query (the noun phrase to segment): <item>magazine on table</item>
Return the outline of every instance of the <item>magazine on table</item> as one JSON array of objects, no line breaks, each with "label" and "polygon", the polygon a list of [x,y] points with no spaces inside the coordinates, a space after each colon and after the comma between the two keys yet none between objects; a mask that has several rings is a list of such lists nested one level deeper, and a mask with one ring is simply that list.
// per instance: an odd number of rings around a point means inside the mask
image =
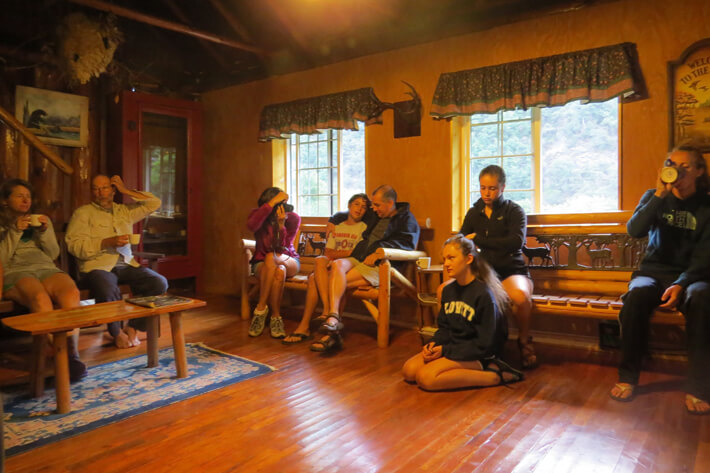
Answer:
[{"label": "magazine on table", "polygon": [[152,308],[168,306],[191,302],[192,299],[184,297],[166,294],[162,295],[137,297],[125,299],[128,302],[140,306]]}]

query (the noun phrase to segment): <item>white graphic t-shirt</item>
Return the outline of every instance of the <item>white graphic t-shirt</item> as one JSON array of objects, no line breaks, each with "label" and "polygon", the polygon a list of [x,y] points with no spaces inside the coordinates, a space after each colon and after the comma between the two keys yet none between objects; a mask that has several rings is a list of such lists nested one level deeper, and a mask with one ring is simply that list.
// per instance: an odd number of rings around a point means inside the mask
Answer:
[{"label": "white graphic t-shirt", "polygon": [[326,244],[326,248],[338,251],[348,250],[349,251],[353,249],[362,238],[362,234],[365,230],[367,226],[363,221],[350,225],[349,225],[344,222],[335,226],[335,230],[329,236]]}]

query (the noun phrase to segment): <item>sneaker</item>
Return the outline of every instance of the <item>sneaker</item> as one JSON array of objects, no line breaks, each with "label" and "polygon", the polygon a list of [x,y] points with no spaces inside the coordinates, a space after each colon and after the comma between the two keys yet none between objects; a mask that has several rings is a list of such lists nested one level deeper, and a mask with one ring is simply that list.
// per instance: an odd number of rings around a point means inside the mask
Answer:
[{"label": "sneaker", "polygon": [[249,336],[255,337],[261,335],[264,329],[265,324],[265,320],[268,312],[268,307],[260,312],[255,309],[254,311],[254,315],[251,322],[250,327],[248,332]]},{"label": "sneaker", "polygon": [[270,320],[270,327],[271,337],[279,339],[282,339],[286,337],[283,320],[282,317],[274,317],[272,316]]}]

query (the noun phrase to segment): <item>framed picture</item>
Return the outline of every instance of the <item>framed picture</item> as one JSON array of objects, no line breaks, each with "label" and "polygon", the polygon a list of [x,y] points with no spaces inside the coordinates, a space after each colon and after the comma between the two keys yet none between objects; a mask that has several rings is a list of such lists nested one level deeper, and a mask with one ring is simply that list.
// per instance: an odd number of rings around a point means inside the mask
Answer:
[{"label": "framed picture", "polygon": [[693,44],[685,50],[677,61],[671,61],[668,65],[670,104],[670,139],[669,148],[673,148],[679,144],[689,142],[701,148],[703,152],[710,152],[710,38],[706,38]]},{"label": "framed picture", "polygon": [[84,147],[88,145],[88,97],[23,86],[17,86],[15,100],[15,117],[44,143],[61,146]]}]

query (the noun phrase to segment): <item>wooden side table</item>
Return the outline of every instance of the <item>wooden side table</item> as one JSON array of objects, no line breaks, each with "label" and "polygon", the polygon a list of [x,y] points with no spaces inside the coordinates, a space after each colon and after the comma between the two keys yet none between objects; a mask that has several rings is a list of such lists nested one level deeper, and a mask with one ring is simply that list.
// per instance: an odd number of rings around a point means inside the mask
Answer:
[{"label": "wooden side table", "polygon": [[435,321],[437,314],[438,303],[435,292],[429,292],[433,281],[437,288],[443,281],[443,265],[432,265],[427,269],[416,268],[416,284],[418,304],[417,309],[417,314],[420,325],[420,331],[427,327],[435,327]]}]

